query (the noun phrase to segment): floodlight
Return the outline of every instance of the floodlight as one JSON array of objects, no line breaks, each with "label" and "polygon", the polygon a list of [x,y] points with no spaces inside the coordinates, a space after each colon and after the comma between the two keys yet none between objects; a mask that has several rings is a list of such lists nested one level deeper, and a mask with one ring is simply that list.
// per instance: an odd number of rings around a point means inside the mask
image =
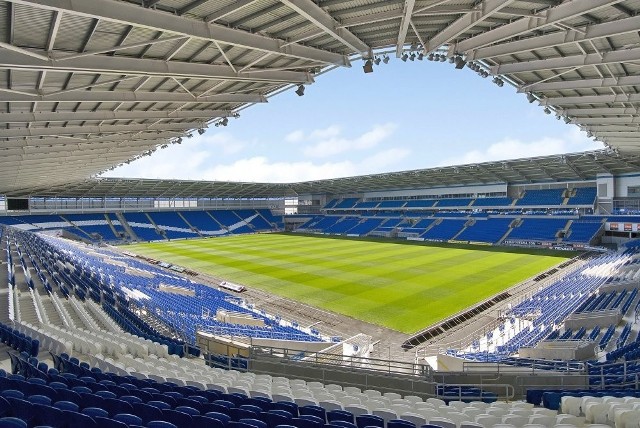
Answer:
[{"label": "floodlight", "polygon": [[449,57],[448,60],[449,63],[453,64],[455,60],[455,58],[453,57]]},{"label": "floodlight", "polygon": [[544,108],[544,113],[548,115],[549,114],[551,114],[551,110],[547,107]]},{"label": "floodlight", "polygon": [[440,54],[435,54],[434,59],[436,61],[440,61]]},{"label": "floodlight", "polygon": [[192,138],[194,136],[192,135],[194,134],[191,133],[187,134],[188,139],[189,138]]},{"label": "floodlight", "polygon": [[571,120],[568,116],[565,116],[564,119],[563,119],[566,124],[568,124],[572,121]]},{"label": "floodlight", "polygon": [[593,135],[592,131],[587,131],[587,134],[586,134],[588,138],[589,138],[593,137]]},{"label": "floodlight", "polygon": [[372,73],[373,71],[373,63],[371,59],[367,59],[364,65],[363,64],[363,69],[364,73]]},{"label": "floodlight", "polygon": [[305,91],[305,89],[304,85],[300,84],[295,92],[298,96],[303,96]]},{"label": "floodlight", "polygon": [[528,92],[526,96],[527,96],[527,100],[530,102],[528,103],[532,103],[537,100],[536,99],[532,92]]},{"label": "floodlight", "polygon": [[456,56],[454,60],[456,70],[457,69],[463,69],[466,63],[462,57],[463,56]]},{"label": "floodlight", "polygon": [[379,65],[381,61],[380,57],[376,57],[374,61],[375,65]]},{"label": "floodlight", "polygon": [[390,60],[389,56],[384,55],[386,56],[383,58],[383,62],[384,64],[388,64],[389,60]]},{"label": "floodlight", "polygon": [[415,52],[414,54],[413,52],[410,56],[410,60],[413,61],[415,60],[416,56]]},{"label": "floodlight", "polygon": [[433,61],[434,59],[434,55],[435,54],[431,53],[429,54],[427,59],[430,61]]},{"label": "floodlight", "polygon": [[227,126],[229,121],[227,117],[226,117],[224,118],[223,118],[221,122],[222,126]]},{"label": "floodlight", "polygon": [[175,142],[178,144],[181,144],[183,140],[182,139],[180,136]]},{"label": "floodlight", "polygon": [[401,58],[403,62],[406,62],[408,58],[408,54],[406,53],[404,53]]},{"label": "floodlight", "polygon": [[424,57],[424,54],[421,52],[420,52],[417,57],[418,60],[422,61]]},{"label": "floodlight", "polygon": [[205,130],[201,128],[200,127],[197,131],[199,135],[203,135],[205,132]]},{"label": "floodlight", "polygon": [[446,57],[443,53],[440,57],[440,62],[444,62],[446,61]]}]

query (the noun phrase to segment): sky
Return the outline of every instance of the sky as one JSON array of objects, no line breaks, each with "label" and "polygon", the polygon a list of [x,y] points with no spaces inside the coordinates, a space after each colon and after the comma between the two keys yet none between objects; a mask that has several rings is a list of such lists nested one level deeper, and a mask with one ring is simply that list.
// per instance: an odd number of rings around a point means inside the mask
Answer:
[{"label": "sky", "polygon": [[426,61],[403,62],[393,57],[389,63],[374,66],[374,73],[363,74],[361,61],[354,62],[352,67],[337,69],[317,77],[314,84],[307,86],[303,98],[290,91],[270,98],[268,103],[256,105],[242,111],[239,119],[230,118],[228,127],[211,127],[201,136],[197,134],[167,148],[104,174],[113,177],[183,179],[258,182],[292,182],[379,173],[601,149],[603,145],[590,139],[574,125],[568,125],[554,116],[544,114],[542,107],[527,102],[526,97],[507,83],[501,88],[467,68],[458,71],[452,64]]}]

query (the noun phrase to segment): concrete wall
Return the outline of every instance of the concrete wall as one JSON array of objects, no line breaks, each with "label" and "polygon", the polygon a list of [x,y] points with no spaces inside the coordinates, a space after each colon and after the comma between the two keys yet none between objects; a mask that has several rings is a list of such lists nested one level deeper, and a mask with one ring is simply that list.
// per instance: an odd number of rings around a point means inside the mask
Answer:
[{"label": "concrete wall", "polygon": [[619,309],[617,310],[609,310],[576,314],[572,314],[565,320],[564,325],[565,329],[578,329],[582,327],[589,328],[593,328],[597,326],[607,326],[611,324],[617,325],[623,317]]}]

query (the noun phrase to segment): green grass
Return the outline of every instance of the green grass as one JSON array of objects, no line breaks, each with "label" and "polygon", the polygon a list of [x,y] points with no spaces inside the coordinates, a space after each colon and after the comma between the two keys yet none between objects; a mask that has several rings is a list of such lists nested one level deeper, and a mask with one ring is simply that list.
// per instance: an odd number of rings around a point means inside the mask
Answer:
[{"label": "green grass", "polygon": [[127,250],[249,286],[406,333],[415,332],[493,295],[566,259],[569,255],[565,253],[538,252],[481,247],[432,245],[410,245],[389,241],[339,239],[281,234],[260,234],[208,239],[189,240],[131,245]]}]

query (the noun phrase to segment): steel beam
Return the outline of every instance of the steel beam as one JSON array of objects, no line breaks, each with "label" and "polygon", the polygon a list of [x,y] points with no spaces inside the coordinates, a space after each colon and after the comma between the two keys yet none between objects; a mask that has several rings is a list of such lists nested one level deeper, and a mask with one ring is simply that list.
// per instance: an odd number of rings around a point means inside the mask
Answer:
[{"label": "steel beam", "polygon": [[461,53],[489,45],[527,33],[532,32],[537,29],[561,23],[566,20],[610,6],[621,2],[624,0],[580,0],[566,2],[538,13],[532,17],[525,17],[520,19],[496,28],[492,30],[486,31],[462,41],[457,44],[455,51]]},{"label": "steel beam", "polygon": [[610,95],[595,95],[583,96],[561,97],[544,98],[540,100],[540,105],[544,106],[551,105],[551,106],[558,105],[569,105],[592,104],[628,103],[631,102],[640,102],[640,94],[618,94],[616,95],[612,94]]},{"label": "steel beam", "polygon": [[207,22],[212,23],[217,20],[221,19],[233,13],[258,1],[259,0],[236,0],[235,2],[228,5],[207,16],[204,20]]},{"label": "steel beam", "polygon": [[134,120],[157,119],[178,119],[193,118],[208,119],[216,117],[228,117],[233,115],[233,112],[228,110],[193,110],[161,111],[140,111],[136,110],[130,111],[125,110],[111,111],[97,110],[99,111],[85,111],[63,112],[59,111],[53,112],[40,111],[36,112],[22,112],[0,113],[0,123],[55,122],[80,121],[89,121]]},{"label": "steel beam", "polygon": [[11,0],[12,2],[50,10],[55,10],[77,15],[158,31],[176,34],[207,41],[216,41],[220,43],[314,61],[343,66],[349,66],[349,61],[345,56],[315,48],[296,44],[288,44],[284,46],[284,41],[223,26],[167,13],[157,10],[143,8],[133,3],[111,0]]},{"label": "steel beam", "polygon": [[623,124],[636,125],[640,124],[640,116],[636,115],[635,116],[621,117],[603,117],[596,118],[580,117],[573,117],[570,123],[578,125],[602,125]]},{"label": "steel beam", "polygon": [[129,102],[179,103],[228,103],[232,104],[249,103],[264,103],[268,101],[265,96],[257,94],[218,94],[195,97],[185,93],[141,92],[107,91],[95,91],[76,91],[46,95],[32,95],[21,93],[12,93],[14,92],[2,93],[2,102],[116,102],[120,103]]},{"label": "steel beam", "polygon": [[582,29],[570,29],[558,31],[550,34],[522,39],[493,46],[476,49],[467,52],[468,60],[476,60],[500,56],[512,55],[539,49],[544,49],[570,43],[575,43],[595,40],[600,38],[616,36],[618,35],[637,32],[640,27],[640,15],[599,24],[588,25]]},{"label": "steel beam", "polygon": [[355,53],[359,53],[364,56],[369,56],[371,48],[346,28],[339,28],[339,24],[333,17],[318,6],[317,4],[310,0],[279,0],[285,5],[312,23],[324,32],[348,47]]},{"label": "steel beam", "polygon": [[516,1],[517,0],[484,0],[479,5],[477,9],[462,16],[441,31],[430,38],[425,50],[427,52],[431,52],[444,45],[450,43],[473,27]]},{"label": "steel beam", "polygon": [[415,0],[405,0],[403,12],[401,20],[400,25],[396,47],[396,57],[400,58],[402,56],[405,42],[407,34],[415,4]]},{"label": "steel beam", "polygon": [[558,110],[559,113],[567,115],[571,117],[588,116],[594,116],[623,115],[638,115],[640,112],[639,108],[632,107],[628,107],[612,108],[606,107],[608,108],[581,108],[583,109],[576,108],[562,109]]},{"label": "steel beam", "polygon": [[0,64],[0,68],[5,69],[40,71],[47,71],[92,74],[149,76],[154,77],[185,78],[239,81],[308,84],[314,82],[311,74],[302,72],[261,70],[257,73],[253,73],[249,70],[239,73],[230,67],[222,65],[214,65],[149,59],[131,58],[120,56],[115,57],[99,56],[75,58],[63,61],[45,60],[23,55],[12,50],[4,53]]},{"label": "steel beam", "polygon": [[501,74],[542,71],[542,70],[563,69],[577,67],[607,64],[617,64],[625,62],[640,60],[640,48],[629,49],[605,52],[601,54],[595,53],[584,55],[578,55],[566,57],[560,57],[497,65],[490,68],[492,74]]},{"label": "steel beam", "polygon": [[538,83],[529,84],[524,87],[519,88],[518,92],[554,91],[565,90],[589,89],[602,88],[633,86],[640,85],[640,76],[621,76],[619,77],[612,77],[600,79],[583,79],[559,81],[551,82],[549,81]]},{"label": "steel beam", "polygon": [[152,146],[167,143],[167,140],[185,135],[185,131],[181,130],[173,132],[169,131],[155,132],[147,132],[134,135],[125,133],[102,136],[93,136],[90,138],[67,138],[63,137],[57,138],[43,138],[13,139],[0,141],[0,151],[5,148],[24,147],[55,146],[64,144],[77,146],[89,143],[101,144],[104,146],[111,146],[115,147],[122,143],[134,145],[140,144],[141,145]]},{"label": "steel beam", "polygon": [[[96,134],[119,133],[147,132],[152,131],[167,131],[171,130],[180,131],[184,131],[200,127],[195,123],[162,123],[151,126],[147,124],[114,125],[92,126],[45,127],[17,128],[0,129],[0,138],[32,137],[49,136],[78,135]],[[135,139],[134,135],[131,139]]]}]

